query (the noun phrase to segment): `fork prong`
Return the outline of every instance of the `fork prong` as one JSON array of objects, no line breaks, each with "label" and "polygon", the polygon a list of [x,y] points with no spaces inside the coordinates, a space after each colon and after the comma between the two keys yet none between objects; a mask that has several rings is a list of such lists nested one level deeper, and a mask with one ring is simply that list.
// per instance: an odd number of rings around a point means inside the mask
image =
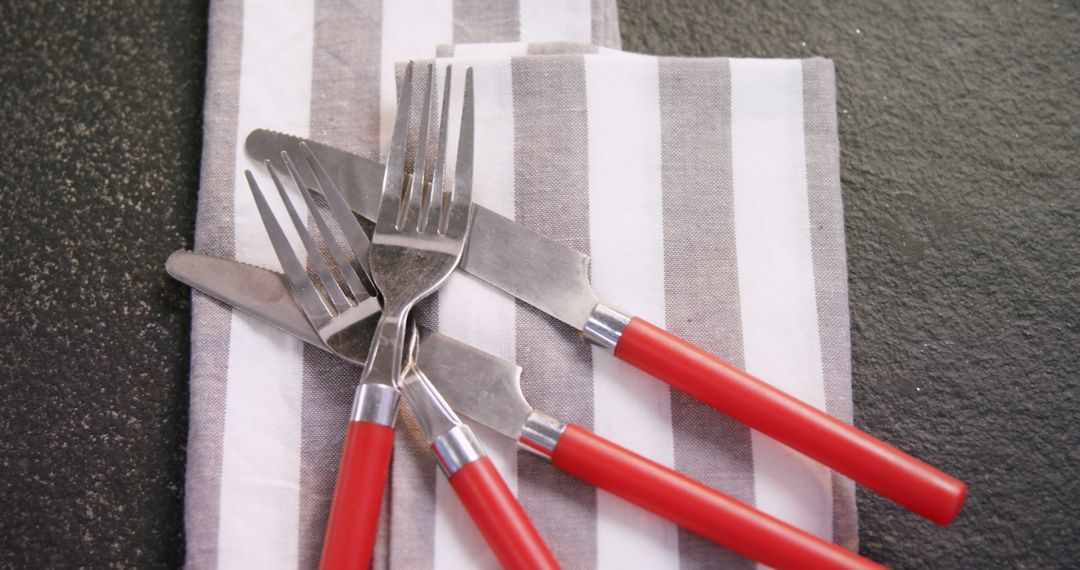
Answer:
[{"label": "fork prong", "polygon": [[447,150],[447,136],[452,75],[452,66],[447,66],[444,81],[444,86],[441,104],[438,145],[436,162],[433,171],[432,183],[429,191],[425,193],[420,229],[421,233],[429,227],[434,231],[438,231],[440,220],[440,214],[443,210],[444,186],[445,167]]},{"label": "fork prong", "polygon": [[324,288],[337,312],[341,312],[349,308],[349,302],[342,291],[324,260],[310,233],[305,226],[288,195],[287,191],[270,160],[265,160],[264,163],[268,171],[298,235],[308,254],[308,259],[322,283]]},{"label": "fork prong", "polygon": [[386,166],[379,213],[376,223],[377,232],[381,228],[387,230],[396,229],[404,185],[405,169],[405,159],[408,135],[408,119],[410,115],[413,69],[413,63],[409,62],[406,68],[398,101],[391,144]]},{"label": "fork prong", "polygon": [[331,320],[332,316],[324,301],[291,246],[268,204],[251,171],[246,169],[245,174],[259,213],[283,270],[297,300],[312,325],[319,328]]},{"label": "fork prong", "polygon": [[281,157],[295,184],[299,190],[331,256],[334,261],[339,272],[353,296],[359,300],[370,294],[335,238],[330,228],[321,213],[297,168],[286,151],[282,151]]},{"label": "fork prong", "polygon": [[468,227],[474,159],[474,93],[473,70],[470,66],[466,71],[460,130],[456,154],[455,178],[449,207],[443,211],[440,227],[444,228],[447,235],[456,236],[463,235]]},{"label": "fork prong", "polygon": [[415,157],[412,178],[409,191],[403,202],[398,225],[398,229],[418,229],[422,204],[425,191],[425,185],[428,151],[428,139],[431,128],[432,102],[432,92],[435,87],[434,77],[436,68],[431,64],[427,64],[427,80],[420,110],[421,116],[420,128]]},{"label": "fork prong", "polygon": [[[348,244],[353,251],[366,278],[370,281],[370,274],[367,262],[367,254],[370,247],[370,240],[360,225],[352,211],[344,199],[340,191],[318,159],[305,142],[299,144],[316,179],[317,190],[324,196],[331,211]],[[294,180],[307,199],[307,187],[298,176],[294,176]]]}]

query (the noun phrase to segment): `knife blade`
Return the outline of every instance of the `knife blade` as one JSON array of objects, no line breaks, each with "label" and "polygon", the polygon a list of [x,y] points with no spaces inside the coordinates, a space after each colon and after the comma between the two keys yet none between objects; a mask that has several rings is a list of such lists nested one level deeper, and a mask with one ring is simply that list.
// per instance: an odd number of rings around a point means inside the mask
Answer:
[{"label": "knife blade", "polygon": [[[519,442],[520,447],[549,460],[556,467],[760,562],[776,568],[814,567],[829,568],[881,568],[870,561],[774,518],[728,496],[621,447],[574,424],[568,424],[531,408],[520,390],[521,367],[439,333],[420,328],[418,348],[410,352],[416,358],[417,368],[409,372],[407,384],[420,391],[428,381],[453,410]],[[170,275],[189,286],[319,348],[330,352],[297,306],[283,275],[261,267],[180,250],[170,255],[165,266]],[[377,301],[370,319],[378,319]]]},{"label": "knife blade", "polygon": [[[516,441],[519,449],[528,451],[548,461],[557,468],[758,562],[773,568],[852,568],[879,569],[883,566],[762,512],[698,481],[626,449],[578,425],[565,422],[531,407],[522,395],[519,373],[493,376],[477,383],[468,374],[458,377],[432,376],[430,380],[452,408],[464,415]],[[523,419],[521,411],[531,410]]]},{"label": "knife blade", "polygon": [[[484,407],[497,402],[513,402],[509,405],[492,406],[493,411],[484,422],[497,431],[513,437],[531,411],[519,388],[520,366],[486,353],[445,335],[421,327],[417,361],[419,366],[428,376],[445,380],[445,388],[440,390],[446,399],[461,403],[452,407],[467,416],[481,415]],[[210,296],[327,352],[332,352],[319,337],[295,302],[284,276],[273,271],[240,262],[179,250],[170,255],[166,263],[166,271],[174,278]],[[370,299],[359,305],[369,312],[372,325],[378,318],[380,308],[376,299]]]},{"label": "knife blade", "polygon": [[[579,330],[584,328],[591,312],[600,301],[592,289],[588,275],[590,257],[551,240],[476,204],[471,232],[460,264],[461,269],[552,315]],[[245,142],[246,153],[260,161],[269,160],[277,167],[283,168],[281,150],[298,151],[300,142],[306,143],[336,182],[350,207],[361,216],[372,221],[377,217],[384,167],[378,163],[321,143],[265,129],[256,129],[249,134]]]},{"label": "knife blade", "polygon": [[[515,385],[521,370],[516,364],[500,359],[433,331],[418,328],[415,334],[419,345],[410,351],[410,362],[402,383],[403,395],[417,413],[425,436],[455,490],[478,525],[491,529],[500,524],[508,524],[519,530],[511,533],[487,530],[485,537],[492,533],[511,550],[525,548],[534,556],[550,558],[550,553],[468,427],[459,421],[452,408],[432,386],[428,374],[454,379],[454,399],[462,399],[457,392],[466,386],[474,386],[480,401],[503,401],[508,395],[496,392]],[[321,349],[333,353],[318,335],[298,306],[284,275],[251,265],[180,250],[171,254],[166,263],[166,270],[172,277],[237,309]],[[502,406],[492,421],[501,426],[520,425],[532,409]],[[369,312],[367,319],[374,325],[381,311],[376,298],[367,298],[357,308]],[[518,401],[525,402],[518,392]]]},{"label": "knife blade", "polygon": [[[966,496],[966,484],[904,452],[821,411],[705,351],[643,320],[604,304],[592,290],[588,275],[589,257],[476,205],[476,215],[460,268],[583,332],[586,339],[638,368],[743,423],[825,465],[938,524],[947,525],[957,516]],[[275,155],[305,141],[320,158],[354,183],[345,188],[346,201],[360,215],[373,220],[372,199],[381,192],[381,164],[332,147],[269,130],[258,129],[249,134],[245,147],[253,158],[273,161]]]}]

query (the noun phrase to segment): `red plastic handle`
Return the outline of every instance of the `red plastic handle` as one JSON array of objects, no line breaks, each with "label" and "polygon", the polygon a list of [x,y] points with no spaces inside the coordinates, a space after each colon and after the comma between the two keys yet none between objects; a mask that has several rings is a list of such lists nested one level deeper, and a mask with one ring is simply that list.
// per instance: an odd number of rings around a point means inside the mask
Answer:
[{"label": "red plastic handle", "polygon": [[370,564],[373,547],[394,438],[393,428],[372,422],[354,421],[349,424],[340,465],[321,555],[320,569],[328,570],[367,568]]},{"label": "red plastic handle", "polygon": [[555,569],[560,568],[553,555],[489,459],[485,456],[464,466],[449,478],[449,482],[504,568],[512,570],[521,569]]},{"label": "red plastic handle", "polygon": [[942,526],[949,524],[961,508],[968,489],[963,482],[767,384],[745,372],[639,318],[633,318],[624,331],[615,349],[617,357],[664,381],[712,407],[834,469],[863,485]]},{"label": "red plastic handle", "polygon": [[619,446],[576,425],[570,423],[558,440],[550,461],[558,468],[745,556],[774,568],[879,569],[884,567],[876,563],[755,509],[720,492]]}]

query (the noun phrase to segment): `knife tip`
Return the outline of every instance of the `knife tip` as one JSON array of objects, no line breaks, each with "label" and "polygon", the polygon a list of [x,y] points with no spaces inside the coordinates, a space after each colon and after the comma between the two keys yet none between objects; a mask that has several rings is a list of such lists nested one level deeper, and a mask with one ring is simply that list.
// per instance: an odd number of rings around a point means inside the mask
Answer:
[{"label": "knife tip", "polygon": [[175,278],[176,272],[179,267],[188,256],[193,255],[193,252],[184,249],[180,249],[171,253],[168,257],[165,264],[166,272]]}]

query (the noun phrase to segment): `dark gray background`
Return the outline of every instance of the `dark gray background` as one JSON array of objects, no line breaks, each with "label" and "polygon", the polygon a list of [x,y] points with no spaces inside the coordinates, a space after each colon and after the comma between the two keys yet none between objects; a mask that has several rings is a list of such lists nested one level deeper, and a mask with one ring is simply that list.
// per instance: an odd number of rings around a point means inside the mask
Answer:
[{"label": "dark gray background", "polygon": [[[907,3],[750,0],[708,3],[620,1],[625,49],[662,54],[791,57],[822,55],[836,60],[853,325],[854,388],[857,425],[959,476],[971,485],[970,499],[952,527],[940,529],[867,492],[859,493],[862,553],[894,567],[1068,567],[1080,560],[1078,533],[1080,438],[1077,397],[1080,296],[1080,5],[1075,1],[992,2],[927,0]],[[171,250],[191,245],[200,153],[200,118],[205,60],[206,8],[201,2],[3,2],[0,6],[0,425],[0,567],[178,566],[183,561],[182,498],[188,363],[188,290],[165,277],[162,263]]]}]

